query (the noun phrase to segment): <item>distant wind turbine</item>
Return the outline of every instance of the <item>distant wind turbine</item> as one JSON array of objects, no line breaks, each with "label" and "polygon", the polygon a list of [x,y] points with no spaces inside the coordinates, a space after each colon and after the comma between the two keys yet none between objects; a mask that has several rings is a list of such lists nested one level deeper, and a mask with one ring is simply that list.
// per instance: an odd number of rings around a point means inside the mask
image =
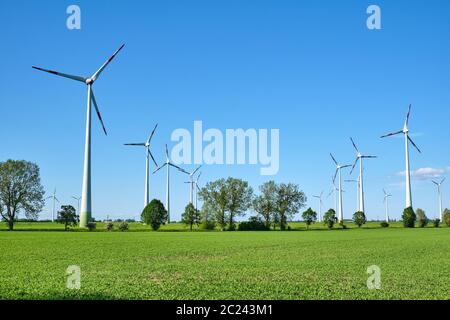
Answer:
[{"label": "distant wind turbine", "polygon": [[193,170],[195,171],[189,172],[183,169],[181,169],[181,171],[189,175],[189,181],[185,183],[189,183],[190,187],[190,203],[193,204],[194,204],[193,194],[194,190],[195,181],[194,180],[194,176],[197,171],[202,167],[200,166]]},{"label": "distant wind turbine", "polygon": [[359,202],[358,211],[365,212],[364,199],[363,168],[363,159],[377,158],[376,156],[368,155],[363,155],[358,149],[353,139],[351,137],[350,139],[354,148],[356,152],[356,159],[352,167],[350,174],[352,174],[353,171],[358,161],[359,161],[360,166],[359,179],[358,186],[359,184]]},{"label": "distant wind turbine", "polygon": [[78,197],[72,196],[73,199],[77,200],[77,211],[79,215],[80,213],[80,205],[81,197]]},{"label": "distant wind turbine", "polygon": [[356,183],[357,188],[356,199],[356,211],[361,211],[360,209],[359,192],[359,178],[358,176],[358,180],[351,179],[345,180],[343,181],[346,182]]},{"label": "distant wind turbine", "polygon": [[339,175],[339,182],[338,186],[339,190],[339,199],[338,222],[341,223],[343,222],[343,210],[342,191],[342,190],[341,169],[351,167],[351,165],[342,165],[338,164],[338,163],[331,153],[330,154],[330,155],[332,159],[336,166],[336,171],[333,178],[333,183],[336,179],[336,176]]},{"label": "distant wind turbine", "polygon": [[335,212],[337,212],[337,198],[336,193],[339,189],[336,187],[335,182],[334,180],[333,182],[333,175],[331,178],[332,186],[332,188],[328,195],[327,196],[327,200],[333,193],[334,207]]},{"label": "distant wind turbine", "polygon": [[145,147],[146,164],[145,171],[145,182],[144,203],[144,208],[148,205],[149,201],[149,157],[152,157],[151,158],[157,168],[159,166],[158,165],[153,156],[150,150],[150,144],[153,136],[158,125],[159,124],[156,124],[149,137],[146,141],[147,142],[139,143],[128,143],[123,145],[130,146],[140,146]]},{"label": "distant wind turbine", "polygon": [[392,195],[388,193],[383,189],[384,195],[385,212],[385,220],[388,224],[389,222],[389,207],[388,203],[389,197],[392,197]]},{"label": "distant wind turbine", "polygon": [[55,214],[56,202],[60,203],[61,202],[57,199],[56,194],[56,187],[54,190],[54,193],[50,196],[45,199],[53,199],[52,216],[51,221],[54,222],[55,218]]},{"label": "distant wind turbine", "polygon": [[198,175],[196,180],[195,181],[196,190],[195,191],[195,209],[198,210],[198,205],[197,207],[198,199],[198,191],[200,191],[200,188],[198,183],[201,175],[202,175],[202,172],[199,172],[199,175]]},{"label": "distant wind turbine", "polygon": [[80,223],[80,228],[86,228],[88,223],[92,218],[91,195],[91,102],[94,106],[105,135],[107,134],[94,94],[92,87],[95,82],[106,67],[115,57],[124,46],[123,43],[113,54],[92,76],[87,78],[80,76],[66,74],[33,66],[32,68],[77,81],[81,82],[87,85],[87,105],[86,128],[85,144],[84,163],[83,175],[82,196],[81,204]]},{"label": "distant wind turbine", "polygon": [[419,153],[421,153],[420,149],[417,146],[409,136],[409,132],[408,125],[411,108],[410,104],[408,110],[405,121],[403,129],[396,132],[389,133],[380,137],[383,138],[400,134],[404,133],[405,149],[405,160],[406,168],[405,172],[406,184],[406,208],[412,207],[411,185],[410,178],[410,173],[409,150],[409,142],[416,148]]},{"label": "distant wind turbine", "polygon": [[324,194],[323,190],[320,194],[321,195],[313,195],[313,197],[317,198],[319,201],[319,213],[318,222],[321,222],[322,220],[322,208],[323,200],[322,202],[323,192]]},{"label": "distant wind turbine", "polygon": [[432,182],[437,186],[438,194],[439,207],[440,219],[442,223],[443,221],[443,216],[442,199],[442,193],[441,186],[445,180],[445,178],[443,178],[439,183],[433,180]]}]

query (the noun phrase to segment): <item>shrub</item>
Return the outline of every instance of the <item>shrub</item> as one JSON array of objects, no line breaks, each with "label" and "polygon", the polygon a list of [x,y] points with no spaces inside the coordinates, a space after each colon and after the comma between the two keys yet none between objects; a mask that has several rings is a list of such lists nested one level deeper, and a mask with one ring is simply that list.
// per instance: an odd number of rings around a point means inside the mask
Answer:
[{"label": "shrub", "polygon": [[303,211],[302,217],[305,223],[306,223],[307,229],[309,229],[309,227],[312,223],[316,221],[317,217],[317,213],[315,212],[310,208],[308,208],[304,213]]},{"label": "shrub", "polygon": [[354,223],[359,227],[366,223],[366,217],[363,211],[358,211],[354,213],[353,218]]},{"label": "shrub", "polygon": [[424,210],[423,210],[419,208],[416,210],[416,214],[418,222],[419,227],[422,228],[426,226],[429,222],[429,220],[426,215]]},{"label": "shrub", "polygon": [[432,221],[433,227],[438,228],[439,228],[440,223],[440,219],[435,219]]},{"label": "shrub", "polygon": [[385,221],[384,221],[380,223],[380,226],[383,228],[388,228],[389,227],[389,223]]},{"label": "shrub", "polygon": [[167,212],[162,202],[154,198],[144,209],[141,215],[141,220],[146,224],[150,225],[154,231],[159,229],[161,225],[167,221]]},{"label": "shrub", "polygon": [[214,230],[216,227],[216,223],[213,221],[204,220],[200,225],[199,228],[202,230]]},{"label": "shrub", "polygon": [[416,215],[413,210],[412,207],[407,207],[409,208],[405,208],[402,215],[403,225],[406,228],[414,228],[416,219]]},{"label": "shrub", "polygon": [[444,211],[443,218],[444,221],[443,221],[449,228],[450,226],[450,211],[449,209],[445,209]]},{"label": "shrub", "polygon": [[112,222],[108,222],[105,227],[106,230],[109,231],[113,231],[114,227],[114,224]]},{"label": "shrub", "polygon": [[238,227],[238,231],[266,231],[271,229],[258,217],[250,217],[249,221],[241,222]]},{"label": "shrub", "polygon": [[122,222],[121,224],[120,222],[118,229],[123,232],[123,231],[127,231],[129,228],[129,226],[127,222]]},{"label": "shrub", "polygon": [[96,228],[96,223],[91,221],[92,222],[88,222],[87,225],[87,227],[89,231],[94,231]]},{"label": "shrub", "polygon": [[324,215],[323,220],[324,224],[329,228],[327,229],[332,229],[337,220],[335,210],[333,209],[329,209]]}]

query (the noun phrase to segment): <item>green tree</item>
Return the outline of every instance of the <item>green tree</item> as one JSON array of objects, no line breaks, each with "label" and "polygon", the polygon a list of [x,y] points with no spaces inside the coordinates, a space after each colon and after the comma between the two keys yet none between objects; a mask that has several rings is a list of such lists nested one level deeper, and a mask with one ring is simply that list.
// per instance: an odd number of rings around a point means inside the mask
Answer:
[{"label": "green tree", "polygon": [[228,198],[227,204],[226,208],[228,212],[228,222],[230,231],[235,231],[235,218],[239,216],[243,216],[248,209],[251,205],[252,198],[253,194],[253,190],[248,184],[248,182],[240,179],[229,177],[226,181],[226,186]]},{"label": "green tree", "polygon": [[449,228],[450,226],[450,211],[449,209],[445,209],[443,213],[443,220],[445,221],[443,221]]},{"label": "green tree", "polygon": [[185,211],[182,215],[182,222],[190,227],[190,231],[192,231],[194,223],[197,226],[200,222],[200,214],[198,210],[196,210],[192,203],[190,203],[185,207]]},{"label": "green tree", "polygon": [[281,231],[286,229],[287,221],[293,217],[300,209],[304,207],[307,199],[304,193],[300,191],[298,185],[290,183],[287,184],[283,183],[277,186],[276,201],[275,200],[276,206],[275,210],[278,216]]},{"label": "green tree", "polygon": [[419,227],[422,228],[427,226],[429,222],[429,220],[426,215],[424,210],[423,210],[419,208],[416,210],[416,214]]},{"label": "green tree", "polygon": [[226,184],[225,179],[220,179],[215,181],[209,182],[200,191],[198,195],[203,204],[202,210],[204,211],[204,215],[208,221],[212,218],[210,217],[213,216],[215,221],[219,224],[221,230],[225,230],[226,225],[227,221],[227,213],[228,198]]},{"label": "green tree", "polygon": [[79,218],[74,207],[70,205],[62,205],[60,211],[58,211],[57,216],[57,222],[63,224],[66,231],[68,230],[68,227],[76,227],[79,221]]},{"label": "green tree", "polygon": [[26,161],[7,160],[6,162],[0,162],[0,216],[7,222],[9,231],[13,230],[14,224],[17,219],[19,213],[23,212],[28,219],[37,219],[38,215],[44,205],[44,190],[41,184],[39,168],[36,164]]},{"label": "green tree", "polygon": [[273,181],[268,181],[259,187],[260,194],[253,199],[252,206],[256,213],[258,213],[264,220],[266,227],[269,228],[274,219],[276,204],[277,184]]},{"label": "green tree", "polygon": [[323,217],[323,221],[326,226],[330,229],[332,229],[334,225],[337,221],[336,213],[334,209],[329,209],[324,215]]},{"label": "green tree", "polygon": [[141,215],[141,220],[145,223],[151,226],[154,231],[158,230],[162,224],[164,224],[167,220],[167,212],[162,202],[154,198],[144,209]]},{"label": "green tree", "polygon": [[363,211],[358,211],[353,214],[353,222],[359,227],[366,223],[366,217]]},{"label": "green tree", "polygon": [[312,223],[316,221],[317,217],[317,213],[310,208],[309,208],[304,212],[302,213],[302,217],[305,223],[306,223],[307,229],[309,229],[309,227]]},{"label": "green tree", "polygon": [[404,227],[409,228],[414,228],[416,219],[416,215],[412,207],[407,207],[409,208],[405,208],[403,212],[402,217]]}]

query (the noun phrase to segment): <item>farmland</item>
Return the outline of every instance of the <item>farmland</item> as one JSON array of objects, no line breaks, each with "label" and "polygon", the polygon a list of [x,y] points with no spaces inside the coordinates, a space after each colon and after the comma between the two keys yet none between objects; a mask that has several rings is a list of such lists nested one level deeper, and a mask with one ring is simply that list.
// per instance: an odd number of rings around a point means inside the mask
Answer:
[{"label": "farmland", "polygon": [[[158,232],[151,232],[148,227],[136,223],[130,224],[129,232],[105,232],[99,223],[97,232],[63,232],[60,225],[48,223],[18,223],[14,232],[0,231],[0,299],[294,299],[448,299],[450,292],[450,228],[403,229],[398,225],[383,230],[375,223],[369,224],[361,230],[352,226],[347,230],[326,230],[318,225],[306,232],[300,223],[292,224],[295,231],[287,232],[174,232],[186,230],[184,226],[177,224],[165,226]],[[66,267],[77,264],[81,269],[81,290],[66,290]],[[367,266],[376,265],[381,268],[381,290],[368,290],[366,283],[368,277]],[[6,230],[2,223],[1,230]]]}]

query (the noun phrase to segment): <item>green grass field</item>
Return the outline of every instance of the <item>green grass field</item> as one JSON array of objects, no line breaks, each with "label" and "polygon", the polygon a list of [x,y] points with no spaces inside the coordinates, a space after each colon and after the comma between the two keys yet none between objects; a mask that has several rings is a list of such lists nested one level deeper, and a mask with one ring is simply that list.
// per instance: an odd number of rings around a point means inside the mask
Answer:
[{"label": "green grass field", "polygon": [[[349,225],[351,229],[329,231],[318,225],[314,226],[315,230],[284,232],[163,232],[187,230],[184,226],[177,224],[163,227],[162,232],[139,232],[149,228],[137,223],[130,224],[130,232],[63,232],[61,225],[46,223],[18,223],[14,232],[0,231],[0,299],[295,299],[450,299],[450,228],[403,229],[396,223],[393,228],[381,229],[378,223],[369,224],[361,230]],[[81,266],[81,290],[66,290],[66,268],[70,265]],[[367,266],[376,265],[381,268],[381,290],[368,290],[366,283],[368,277]],[[293,223],[294,229],[303,230],[304,226],[299,223]],[[102,224],[97,224],[98,231],[103,230]],[[6,229],[1,223],[1,231]]]}]

